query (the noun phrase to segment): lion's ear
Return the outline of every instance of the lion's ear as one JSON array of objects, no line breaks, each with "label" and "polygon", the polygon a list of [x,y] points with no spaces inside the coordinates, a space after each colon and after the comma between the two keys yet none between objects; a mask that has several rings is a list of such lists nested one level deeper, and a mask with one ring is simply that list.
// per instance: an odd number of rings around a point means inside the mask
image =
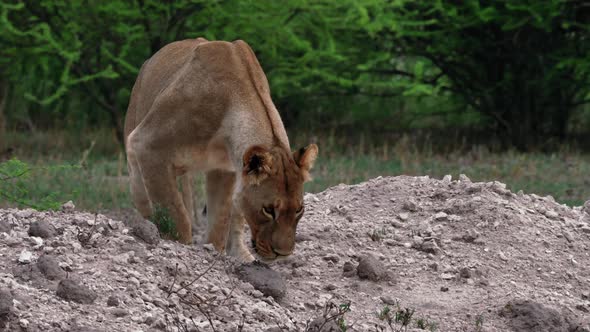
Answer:
[{"label": "lion's ear", "polygon": [[252,146],[244,153],[243,160],[243,178],[247,179],[250,184],[258,184],[270,175],[273,159],[271,153],[266,148],[259,146]]},{"label": "lion's ear", "polygon": [[298,150],[293,153],[293,157],[296,163],[302,171],[304,177],[304,181],[306,182],[311,180],[311,176],[310,176],[309,172],[312,168],[318,154],[318,148],[316,144],[311,144]]}]

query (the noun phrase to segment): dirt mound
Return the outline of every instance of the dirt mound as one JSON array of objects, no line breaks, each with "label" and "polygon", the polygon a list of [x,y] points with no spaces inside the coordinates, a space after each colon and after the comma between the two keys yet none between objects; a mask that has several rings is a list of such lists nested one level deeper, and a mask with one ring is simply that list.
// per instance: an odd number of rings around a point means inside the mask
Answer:
[{"label": "dirt mound", "polygon": [[[517,331],[542,324],[547,331],[588,331],[590,324],[590,218],[588,206],[572,208],[557,203],[550,197],[510,193],[502,183],[472,183],[466,176],[454,181],[448,176],[441,180],[403,176],[376,179],[354,186],[339,185],[316,195],[306,194],[306,213],[299,226],[295,255],[270,265],[285,282],[286,290],[277,301],[236,276],[240,269],[232,258],[220,257],[207,245],[186,246],[165,240],[145,242],[135,235],[128,223],[93,214],[74,212],[41,212],[11,209],[0,210],[0,325],[6,331],[303,331],[334,331],[344,326],[350,331],[389,331],[407,325],[410,331]],[[37,232],[40,225],[49,226],[50,232]]]}]

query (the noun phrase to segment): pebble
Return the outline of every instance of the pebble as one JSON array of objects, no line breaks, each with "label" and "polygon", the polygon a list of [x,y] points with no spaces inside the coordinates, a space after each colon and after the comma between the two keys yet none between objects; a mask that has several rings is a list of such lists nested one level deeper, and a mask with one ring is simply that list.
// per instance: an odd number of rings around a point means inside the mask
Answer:
[{"label": "pebble", "polygon": [[439,212],[435,214],[434,219],[440,222],[449,220],[448,219],[448,215],[444,212]]},{"label": "pebble", "polygon": [[26,319],[20,319],[19,321],[19,325],[24,329],[26,330],[27,329],[29,325],[29,321]]},{"label": "pebble", "polygon": [[75,206],[74,204],[71,200],[65,203],[61,206],[61,210],[65,212],[73,212],[75,208]]},{"label": "pebble", "polygon": [[107,302],[107,306],[113,307],[117,307],[119,305],[119,301],[120,302],[118,297],[114,295],[112,295],[108,297]]},{"label": "pebble", "polygon": [[37,249],[43,246],[44,242],[42,238],[41,237],[31,236],[30,235],[29,239],[33,244],[33,248],[36,249]]},{"label": "pebble", "polygon": [[366,255],[361,258],[359,264],[357,267],[357,272],[358,276],[362,279],[368,279],[374,281],[389,280],[390,278],[388,271],[381,262],[371,255]]},{"label": "pebble", "polygon": [[469,183],[471,182],[471,179],[467,176],[464,174],[460,174],[459,177],[459,181]]},{"label": "pebble", "polygon": [[455,278],[455,275],[450,273],[442,273],[441,276],[442,279],[447,280],[451,280]]},{"label": "pebble", "polygon": [[18,260],[19,263],[23,264],[27,264],[31,263],[33,255],[32,252],[31,252],[27,250],[23,250],[20,254]]},{"label": "pebble", "polygon": [[396,299],[391,296],[387,295],[384,295],[380,297],[380,298],[382,302],[388,305],[395,305],[399,302]]},{"label": "pebble", "polygon": [[129,314],[128,310],[121,308],[115,308],[111,310],[111,314],[116,317],[120,318],[121,317],[127,316]]}]

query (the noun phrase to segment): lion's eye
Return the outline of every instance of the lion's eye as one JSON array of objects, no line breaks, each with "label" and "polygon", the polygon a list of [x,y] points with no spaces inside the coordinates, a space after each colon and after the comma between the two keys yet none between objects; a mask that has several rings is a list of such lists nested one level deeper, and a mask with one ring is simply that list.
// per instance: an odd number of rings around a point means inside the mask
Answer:
[{"label": "lion's eye", "polygon": [[262,211],[265,216],[272,220],[276,219],[275,218],[275,212],[273,207],[263,207]]}]

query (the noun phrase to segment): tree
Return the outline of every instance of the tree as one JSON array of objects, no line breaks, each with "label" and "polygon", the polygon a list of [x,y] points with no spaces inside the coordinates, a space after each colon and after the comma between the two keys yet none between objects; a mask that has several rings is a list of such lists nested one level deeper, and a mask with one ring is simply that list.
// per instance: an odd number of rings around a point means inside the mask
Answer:
[{"label": "tree", "polygon": [[361,68],[386,80],[398,80],[407,84],[406,91],[412,93],[449,93],[460,98],[464,105],[480,112],[488,117],[499,135],[506,138],[504,143],[525,149],[543,144],[548,139],[556,138],[561,140],[566,137],[568,121],[575,107],[589,102],[590,66],[590,7],[583,1],[548,0],[542,1],[496,0],[489,1],[469,0],[461,2],[442,0],[424,2],[405,0],[386,2],[366,0],[351,13],[353,22],[359,22],[357,29],[374,51]]},{"label": "tree", "polygon": [[[0,1],[0,44],[7,50],[0,54],[0,63],[15,62],[8,74],[15,81],[26,81],[28,99],[42,106],[54,106],[59,102],[67,102],[65,96],[77,95],[89,108],[106,112],[119,141],[123,143],[122,117],[128,101],[130,90],[141,65],[147,58],[165,44],[171,41],[184,38],[189,18],[198,21],[198,14],[204,15],[205,4],[213,2],[189,0],[164,2],[152,0],[122,1],[98,1],[75,0],[66,2],[25,0],[16,3]],[[202,27],[207,20],[200,20],[201,25],[192,24],[193,27]]]}]

